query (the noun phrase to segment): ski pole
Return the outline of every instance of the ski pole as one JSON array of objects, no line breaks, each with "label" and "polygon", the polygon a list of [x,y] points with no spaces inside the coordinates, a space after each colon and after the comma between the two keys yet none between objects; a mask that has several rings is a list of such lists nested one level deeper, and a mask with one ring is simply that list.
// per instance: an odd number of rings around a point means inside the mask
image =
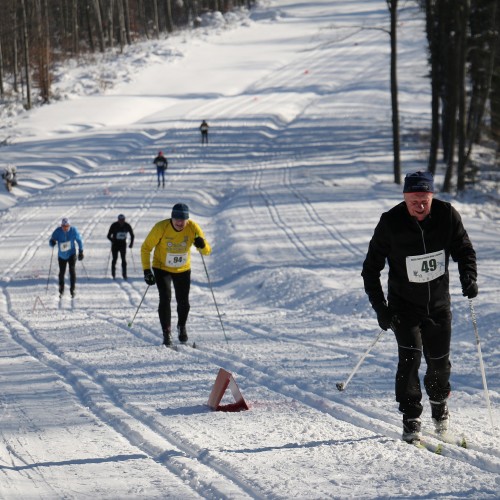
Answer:
[{"label": "ski pole", "polygon": [[495,432],[492,413],[491,404],[487,385],[486,376],[483,360],[478,329],[477,325],[477,321],[472,299],[469,299],[469,305],[471,317],[475,334],[476,342],[478,353],[482,378],[484,393],[489,414],[490,421],[493,431]]},{"label": "ski pole", "polygon": [[50,261],[49,270],[47,282],[46,289],[46,294],[48,290],[48,289],[51,272],[52,263],[53,259],[54,251],[55,246],[53,247],[52,248],[51,258]]},{"label": "ski pole", "polygon": [[88,282],[89,280],[89,276],[85,266],[83,262],[83,259],[80,261],[84,270],[87,280]]},{"label": "ski pole", "polygon": [[369,353],[373,348],[379,340],[385,331],[386,330],[381,330],[377,336],[369,347],[366,351],[361,357],[349,376],[345,382],[341,382],[336,384],[337,390],[341,391],[345,390],[350,381],[357,371]]},{"label": "ski pole", "polygon": [[133,262],[134,272],[137,272],[135,261],[134,254],[132,248],[129,250],[131,250],[132,262]]},{"label": "ski pole", "polygon": [[105,272],[105,277],[107,277],[107,273],[109,268],[109,264],[112,251],[110,247],[110,250],[108,256]]},{"label": "ski pole", "polygon": [[200,252],[206,275],[209,286],[217,312],[220,322],[225,339],[228,345],[228,341],[222,320],[217,303],[215,297],[211,283],[207,268],[205,262],[203,254]]},{"label": "ski pole", "polygon": [[148,285],[145,291],[134,315],[132,319],[128,324],[128,327],[131,327],[139,310],[150,287],[150,285]]}]

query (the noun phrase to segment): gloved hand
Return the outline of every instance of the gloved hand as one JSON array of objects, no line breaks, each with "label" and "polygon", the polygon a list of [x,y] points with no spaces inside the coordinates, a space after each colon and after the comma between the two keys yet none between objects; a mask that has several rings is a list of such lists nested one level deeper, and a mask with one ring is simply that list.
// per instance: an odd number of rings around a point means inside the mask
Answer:
[{"label": "gloved hand", "polygon": [[155,284],[156,282],[154,274],[152,273],[150,269],[146,269],[145,271],[144,269],[144,279],[147,285],[151,286]]},{"label": "gloved hand", "polygon": [[197,236],[194,240],[194,244],[196,248],[201,249],[205,248],[205,242],[203,238],[199,236]]},{"label": "gloved hand", "polygon": [[396,317],[395,317],[385,301],[378,305],[373,307],[377,315],[377,320],[379,325],[382,330],[386,331],[391,328],[394,332],[395,327]]},{"label": "gloved hand", "polygon": [[57,241],[55,239],[51,238],[49,243],[51,247],[55,247],[57,243]]},{"label": "gloved hand", "polygon": [[133,247],[133,242],[132,242],[129,244],[129,248],[132,249]]},{"label": "gloved hand", "polygon": [[468,275],[465,275],[461,280],[462,288],[462,292],[463,296],[470,299],[475,298],[478,294],[478,286],[476,280],[472,278]]},{"label": "gloved hand", "polygon": [[80,251],[78,254],[78,260],[81,261],[85,258],[84,257],[83,251]]}]

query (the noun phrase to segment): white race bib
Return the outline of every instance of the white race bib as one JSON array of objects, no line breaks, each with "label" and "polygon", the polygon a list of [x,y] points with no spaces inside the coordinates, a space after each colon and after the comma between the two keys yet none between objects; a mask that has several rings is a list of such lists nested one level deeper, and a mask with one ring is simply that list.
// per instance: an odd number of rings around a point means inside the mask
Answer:
[{"label": "white race bib", "polygon": [[127,232],[117,232],[116,235],[116,239],[119,240],[126,240],[127,234]]},{"label": "white race bib", "polygon": [[187,258],[188,254],[186,253],[167,253],[166,262],[167,266],[169,267],[178,268],[184,266],[187,262]]},{"label": "white race bib", "polygon": [[445,273],[445,254],[444,250],[416,256],[406,257],[406,263],[408,278],[410,282],[421,283],[429,282],[441,276]]},{"label": "white race bib", "polygon": [[69,251],[71,248],[71,241],[68,241],[64,242],[60,242],[59,245],[60,251],[63,252]]}]

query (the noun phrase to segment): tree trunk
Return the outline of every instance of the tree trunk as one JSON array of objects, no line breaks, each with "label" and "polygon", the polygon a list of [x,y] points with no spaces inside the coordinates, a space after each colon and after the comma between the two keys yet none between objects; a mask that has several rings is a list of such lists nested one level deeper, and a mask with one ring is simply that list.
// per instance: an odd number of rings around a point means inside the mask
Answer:
[{"label": "tree trunk", "polygon": [[390,33],[391,55],[391,67],[390,71],[391,89],[392,115],[393,144],[394,166],[394,183],[401,184],[400,146],[399,127],[398,91],[397,74],[397,12],[398,0],[387,0],[389,8],[391,22]]},{"label": "tree trunk", "polygon": [[462,0],[460,5],[456,10],[458,31],[457,58],[458,63],[457,74],[458,116],[457,130],[458,140],[457,185],[457,189],[459,192],[464,190],[465,186],[465,172],[467,159],[466,156],[466,65],[467,39],[467,24],[470,8],[470,0]]},{"label": "tree trunk", "polygon": [[24,51],[24,67],[26,79],[26,109],[32,109],[31,88],[30,61],[30,53],[29,42],[28,29],[26,9],[26,0],[21,0],[22,14],[23,41]]},{"label": "tree trunk", "polygon": [[98,33],[99,47],[102,54],[105,50],[105,46],[104,27],[103,27],[101,11],[100,0],[94,0],[94,7],[96,19],[96,28]]}]

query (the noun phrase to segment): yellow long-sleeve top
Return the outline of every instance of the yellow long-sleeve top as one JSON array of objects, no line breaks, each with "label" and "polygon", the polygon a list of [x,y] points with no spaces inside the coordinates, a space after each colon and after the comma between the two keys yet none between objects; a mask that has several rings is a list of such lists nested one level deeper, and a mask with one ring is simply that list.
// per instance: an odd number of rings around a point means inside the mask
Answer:
[{"label": "yellow long-sleeve top", "polygon": [[167,219],[156,223],[146,238],[141,247],[141,259],[143,270],[150,269],[150,255],[152,250],[154,250],[152,267],[157,268],[174,273],[180,273],[191,269],[191,247],[196,237],[199,236],[205,240],[205,247],[199,251],[205,255],[211,254],[211,248],[198,224],[189,219],[185,227],[182,231],[175,230],[171,223],[171,219]]}]

